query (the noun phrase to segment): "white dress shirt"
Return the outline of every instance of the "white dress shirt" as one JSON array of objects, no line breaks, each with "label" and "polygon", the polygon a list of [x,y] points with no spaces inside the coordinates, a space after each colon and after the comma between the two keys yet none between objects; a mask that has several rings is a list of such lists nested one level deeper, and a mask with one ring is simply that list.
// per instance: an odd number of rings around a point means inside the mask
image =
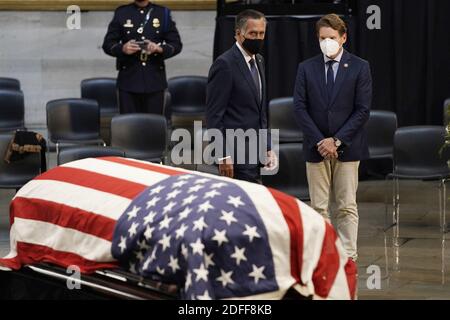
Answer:
[{"label": "white dress shirt", "polygon": [[[239,49],[243,55],[244,57],[250,72],[251,72],[250,60],[253,59],[255,62],[255,66],[258,72],[259,86],[259,91],[261,94],[262,96],[262,85],[261,78],[257,64],[256,58],[255,55],[251,56],[245,51],[239,43],[240,42],[236,42],[236,44]],[[260,99],[262,98],[261,96]]]},{"label": "white dress shirt", "polygon": [[325,70],[325,82],[327,82],[327,76],[328,66],[326,63],[331,60],[337,61],[332,65],[333,70],[334,80],[336,80],[336,76],[339,68],[340,63],[344,50],[345,49],[341,48],[341,51],[335,59],[331,59],[325,55],[324,54]]}]

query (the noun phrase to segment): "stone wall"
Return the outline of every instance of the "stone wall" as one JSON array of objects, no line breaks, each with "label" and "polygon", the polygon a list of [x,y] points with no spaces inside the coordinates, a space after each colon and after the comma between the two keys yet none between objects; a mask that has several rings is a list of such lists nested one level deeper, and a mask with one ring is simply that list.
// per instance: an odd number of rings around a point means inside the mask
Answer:
[{"label": "stone wall", "polygon": [[[105,55],[101,48],[102,42],[109,22],[112,17],[113,12],[83,12],[81,18],[81,30],[67,30],[66,21],[67,16],[65,12],[25,12],[3,11],[0,14],[0,77],[9,77],[18,78],[21,82],[25,97],[26,112],[25,117],[26,126],[37,130],[45,128],[45,106],[47,101],[54,99],[74,97],[80,97],[80,81],[86,78],[106,76],[111,78],[116,75],[114,58]],[[215,25],[215,11],[175,11],[173,16],[181,35],[184,46],[182,53],[171,59],[167,60],[167,73],[168,77],[180,75],[207,75],[212,60],[213,40]]]}]

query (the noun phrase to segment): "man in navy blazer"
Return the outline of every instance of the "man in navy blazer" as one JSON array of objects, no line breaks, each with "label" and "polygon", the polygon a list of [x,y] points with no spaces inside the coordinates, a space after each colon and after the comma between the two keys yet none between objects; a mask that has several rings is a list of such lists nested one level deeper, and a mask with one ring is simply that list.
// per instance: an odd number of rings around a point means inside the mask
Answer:
[{"label": "man in navy blazer", "polygon": [[[262,48],[266,29],[266,20],[263,14],[254,10],[245,10],[236,16],[235,33],[236,43],[227,51],[217,58],[210,69],[207,88],[206,117],[206,124],[208,129],[218,129],[222,134],[223,153],[220,157],[216,157],[221,175],[243,180],[260,183],[260,170],[263,165],[271,169],[276,166],[276,155],[271,151],[270,136],[260,135],[261,129],[268,129],[268,105],[266,97],[266,87],[264,63],[264,59],[259,53]],[[239,131],[256,133],[258,141],[249,142]],[[226,132],[231,130],[236,133],[235,137],[226,137]],[[238,160],[242,155],[242,161]]]},{"label": "man in navy blazer", "polygon": [[323,16],[315,26],[323,53],[299,64],[294,93],[294,105],[297,121],[304,134],[304,150],[307,163],[307,174],[312,207],[330,221],[329,207],[331,190],[333,190],[338,209],[337,218],[337,229],[342,242],[348,254],[353,260],[357,259],[358,214],[356,200],[359,161],[368,157],[368,148],[365,132],[365,125],[369,116],[372,97],[372,84],[370,67],[368,62],[346,51],[343,46],[347,38],[346,24],[335,14]]}]

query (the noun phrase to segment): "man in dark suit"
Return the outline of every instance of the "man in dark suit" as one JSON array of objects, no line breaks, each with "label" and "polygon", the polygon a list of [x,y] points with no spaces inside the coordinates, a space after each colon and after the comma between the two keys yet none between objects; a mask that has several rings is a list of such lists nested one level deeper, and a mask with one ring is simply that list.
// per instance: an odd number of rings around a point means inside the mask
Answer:
[{"label": "man in dark suit", "polygon": [[150,113],[163,114],[164,91],[167,87],[166,74],[164,60],[178,54],[182,50],[182,45],[178,31],[168,8],[153,4],[146,0],[135,0],[134,3],[117,7],[113,19],[109,25],[107,33],[104,38],[103,49],[106,54],[116,57],[116,67],[119,72],[117,82],[120,113]]},{"label": "man in dark suit", "polygon": [[372,97],[372,84],[370,67],[368,62],[349,53],[342,47],[348,37],[345,23],[334,13],[323,17],[317,22],[316,27],[322,54],[300,63],[298,70],[294,94],[294,103],[297,120],[304,134],[304,150],[307,163],[307,173],[312,207],[326,218],[330,219],[329,207],[331,190],[333,190],[338,209],[337,220],[337,229],[342,242],[348,254],[353,260],[357,259],[358,214],[356,200],[356,194],[358,183],[358,169],[360,160],[368,158],[368,148],[364,128],[369,116]]},{"label": "man in dark suit", "polygon": [[[235,32],[236,43],[227,51],[217,58],[210,69],[207,90],[206,124],[208,129],[219,129],[222,133],[223,152],[222,157],[217,157],[220,174],[228,177],[260,183],[260,170],[263,165],[270,169],[276,167],[277,158],[271,150],[270,135],[259,134],[262,129],[268,129],[268,106],[266,96],[266,85],[264,67],[264,59],[259,53],[263,45],[266,27],[266,20],[263,14],[254,10],[245,10],[236,17]],[[256,132],[259,140],[250,142],[239,133],[240,129],[246,132]],[[235,138],[226,134],[227,129],[232,129],[236,134]],[[244,160],[239,161],[241,155]],[[257,149],[256,145],[262,147]]]}]

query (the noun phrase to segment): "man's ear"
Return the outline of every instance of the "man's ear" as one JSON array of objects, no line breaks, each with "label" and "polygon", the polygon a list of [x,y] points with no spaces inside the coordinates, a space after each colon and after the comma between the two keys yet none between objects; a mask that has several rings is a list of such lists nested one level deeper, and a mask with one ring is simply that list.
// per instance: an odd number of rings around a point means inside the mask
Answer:
[{"label": "man's ear", "polygon": [[347,34],[346,32],[343,36],[343,44],[345,44],[347,40]]}]

